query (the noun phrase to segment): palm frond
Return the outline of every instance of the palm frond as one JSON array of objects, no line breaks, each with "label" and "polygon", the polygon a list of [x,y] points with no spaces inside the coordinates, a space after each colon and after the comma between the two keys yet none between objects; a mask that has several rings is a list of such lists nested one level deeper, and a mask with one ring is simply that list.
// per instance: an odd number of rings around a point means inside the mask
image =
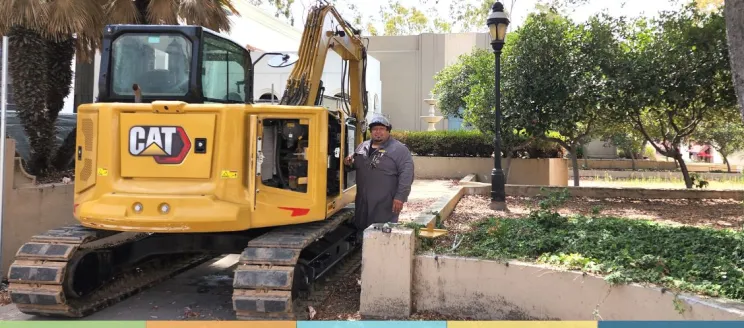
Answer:
[{"label": "palm frond", "polygon": [[232,4],[228,1],[220,0],[181,0],[181,4],[179,10],[179,16],[183,18],[188,25],[201,25],[206,27],[215,31],[229,31],[231,27],[230,22],[223,6],[226,1],[232,8]]},{"label": "palm frond", "polygon": [[55,0],[47,3],[49,3],[49,18],[46,25],[46,31],[50,34],[52,39],[67,40],[72,34],[82,34],[99,35],[101,30],[106,22],[105,12],[99,1],[95,0],[87,0],[83,1],[77,0]]},{"label": "palm frond", "polygon": [[50,7],[48,1],[28,0],[2,0],[2,12],[0,12],[0,29],[3,35],[8,34],[11,27],[18,25],[34,31],[43,32],[49,19]]},{"label": "palm frond", "polygon": [[130,0],[100,0],[104,2],[103,6],[105,11],[107,24],[130,24],[141,23],[138,11],[134,1]]},{"label": "palm frond", "polygon": [[240,17],[240,13],[235,7],[232,2],[232,0],[218,0],[218,3],[222,6],[226,8],[233,14],[239,17]]},{"label": "palm frond", "polygon": [[150,0],[147,10],[147,19],[150,24],[178,25],[179,24],[178,20],[179,0]]}]

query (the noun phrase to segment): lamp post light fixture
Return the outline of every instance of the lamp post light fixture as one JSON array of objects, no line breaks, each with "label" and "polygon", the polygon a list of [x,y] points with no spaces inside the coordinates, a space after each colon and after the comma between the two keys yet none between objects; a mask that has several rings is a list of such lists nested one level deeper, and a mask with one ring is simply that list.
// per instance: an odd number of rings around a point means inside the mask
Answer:
[{"label": "lamp post light fixture", "polygon": [[494,159],[494,167],[491,174],[491,209],[501,211],[506,210],[505,195],[505,178],[501,164],[501,120],[500,97],[500,61],[501,53],[504,43],[509,20],[505,13],[503,4],[497,1],[492,5],[492,11],[487,19],[487,23],[491,39],[491,43],[495,56],[495,84],[494,88],[495,98],[495,116]]}]

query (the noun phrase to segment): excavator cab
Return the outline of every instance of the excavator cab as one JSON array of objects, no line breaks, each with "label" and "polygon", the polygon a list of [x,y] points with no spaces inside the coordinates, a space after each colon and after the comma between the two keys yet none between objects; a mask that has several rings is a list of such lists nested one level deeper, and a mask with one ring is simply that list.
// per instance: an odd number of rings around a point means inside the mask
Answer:
[{"label": "excavator cab", "polygon": [[163,25],[110,25],[105,28],[101,66],[104,70],[99,81],[99,102],[123,102],[182,101],[190,104],[207,103],[235,103],[248,104],[253,103],[253,72],[254,68],[250,52],[236,43],[206,28],[199,26]]}]

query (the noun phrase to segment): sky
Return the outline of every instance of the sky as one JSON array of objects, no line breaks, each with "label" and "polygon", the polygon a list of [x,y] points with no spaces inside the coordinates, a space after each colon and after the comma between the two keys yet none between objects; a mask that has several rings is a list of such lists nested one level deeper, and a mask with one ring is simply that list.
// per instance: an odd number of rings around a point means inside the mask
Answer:
[{"label": "sky", "polygon": [[[676,9],[681,7],[683,1],[677,0],[590,0],[588,4],[573,8],[569,14],[574,20],[583,21],[592,14],[606,10],[614,16],[655,16],[659,11]],[[537,0],[502,0],[508,11],[512,1],[516,1],[510,16],[510,30],[518,28],[527,16],[535,7]],[[387,4],[387,0],[339,0],[340,3],[352,3],[356,5],[365,17],[371,15],[377,17],[379,16],[380,7]],[[295,0],[293,10],[296,20],[295,25],[298,29],[302,29],[301,18],[304,10],[302,4],[308,5],[313,3],[317,0]],[[435,6],[439,14],[446,15],[449,11],[449,6],[452,1],[466,2],[476,0],[439,0],[437,5],[433,5],[434,0],[429,0],[431,4],[426,6]],[[397,0],[403,5],[407,7],[415,5],[421,8],[420,0]],[[337,9],[350,20],[353,18],[343,5],[338,5]],[[274,13],[270,5],[266,4],[261,8],[272,14]],[[382,32],[382,24],[377,23],[378,30]],[[485,17],[489,13],[484,13]]]}]

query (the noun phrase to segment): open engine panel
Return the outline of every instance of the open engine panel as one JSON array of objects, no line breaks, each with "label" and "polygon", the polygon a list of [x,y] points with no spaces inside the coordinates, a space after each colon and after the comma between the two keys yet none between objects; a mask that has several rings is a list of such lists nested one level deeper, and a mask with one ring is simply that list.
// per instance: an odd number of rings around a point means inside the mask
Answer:
[{"label": "open engine panel", "polygon": [[[309,122],[298,119],[265,119],[261,122],[263,130],[260,145],[263,158],[260,169],[261,181],[265,186],[289,190],[297,192],[307,193],[308,177],[308,146],[313,141],[309,139]],[[327,133],[328,146],[326,156],[326,195],[332,197],[340,195],[342,187],[346,189],[355,184],[355,172],[346,172],[346,177],[342,186],[341,181],[341,171],[343,164],[343,158],[355,150],[355,127],[352,120],[348,119],[342,123],[342,119],[329,110],[328,115],[328,127],[322,132]]]},{"label": "open engine panel", "polygon": [[263,127],[262,145],[263,161],[261,165],[261,175],[263,184],[272,187],[306,193],[307,189],[308,163],[307,159],[308,135],[308,125],[303,123],[298,119],[266,119],[262,121]]}]

